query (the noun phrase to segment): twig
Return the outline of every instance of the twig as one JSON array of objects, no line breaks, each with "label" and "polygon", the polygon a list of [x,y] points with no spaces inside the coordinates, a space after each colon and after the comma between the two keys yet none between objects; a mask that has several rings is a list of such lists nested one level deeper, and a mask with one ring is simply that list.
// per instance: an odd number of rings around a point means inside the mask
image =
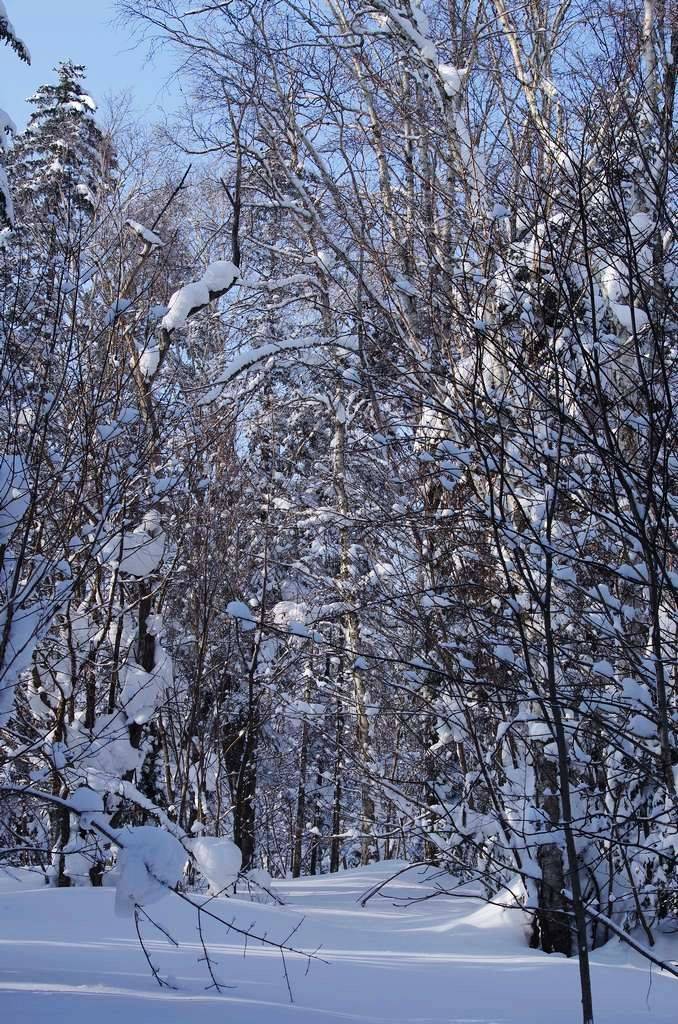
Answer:
[{"label": "twig", "polygon": [[161,976],[158,970],[151,959],[143,938],[140,927],[140,913],[142,913],[172,941],[174,945],[178,945],[168,934],[150,919],[147,913],[137,904],[135,904],[134,911],[134,919],[136,931],[140,945],[153,976],[158,984],[161,988],[166,987],[173,990],[177,990],[175,986]]},{"label": "twig", "polygon": [[197,915],[198,923],[198,931],[204,956],[199,958],[199,962],[203,961],[206,963],[211,979],[211,985],[205,987],[207,992],[214,987],[220,995],[223,988],[235,988],[235,986],[225,984],[217,980],[213,970],[213,962],[209,954],[205,941],[202,926],[202,907],[199,907]]},{"label": "twig", "polygon": [[436,866],[426,861],[420,861],[406,866],[395,873],[388,878],[367,890],[359,900],[361,907],[365,907],[369,901],[375,896],[384,888],[393,881],[400,876],[411,870],[422,867],[431,867]]}]

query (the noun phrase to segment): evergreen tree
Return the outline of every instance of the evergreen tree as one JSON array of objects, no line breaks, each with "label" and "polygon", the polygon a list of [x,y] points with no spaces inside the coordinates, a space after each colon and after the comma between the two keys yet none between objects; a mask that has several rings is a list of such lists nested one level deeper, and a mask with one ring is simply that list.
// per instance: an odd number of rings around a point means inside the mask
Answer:
[{"label": "evergreen tree", "polygon": [[[0,229],[5,225],[12,226],[14,219],[13,203],[10,193],[4,164],[4,160],[9,144],[10,137],[15,130],[15,126],[10,116],[0,108]],[[0,0],[0,43],[4,43],[10,46],[21,60],[30,64],[30,54],[25,44],[17,35],[8,15],[4,1]]]},{"label": "evergreen tree", "polygon": [[91,217],[96,207],[98,196],[110,172],[110,149],[95,119],[96,104],[84,90],[85,68],[66,59],[56,66],[57,83],[42,85],[29,100],[33,108],[26,130],[17,137],[10,163],[15,187],[17,208],[27,216],[44,218],[49,214],[73,218],[77,209]]}]

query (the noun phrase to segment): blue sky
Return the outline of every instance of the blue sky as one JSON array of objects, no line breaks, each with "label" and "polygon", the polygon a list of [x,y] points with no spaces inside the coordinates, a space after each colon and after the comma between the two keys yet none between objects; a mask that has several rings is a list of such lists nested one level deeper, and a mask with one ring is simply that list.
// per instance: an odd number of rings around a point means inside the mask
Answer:
[{"label": "blue sky", "polygon": [[136,113],[150,121],[160,119],[163,110],[170,110],[177,104],[178,86],[169,82],[173,66],[170,54],[160,52],[149,62],[144,44],[135,48],[131,27],[117,24],[113,0],[5,0],[8,13],[18,35],[24,39],[32,54],[32,65],[28,67],[19,61],[8,47],[0,46],[0,107],[6,109],[21,130],[32,110],[25,100],[39,85],[54,79],[52,69],[59,60],[66,58],[88,66],[87,89],[100,104],[105,97],[129,89],[134,95]]}]

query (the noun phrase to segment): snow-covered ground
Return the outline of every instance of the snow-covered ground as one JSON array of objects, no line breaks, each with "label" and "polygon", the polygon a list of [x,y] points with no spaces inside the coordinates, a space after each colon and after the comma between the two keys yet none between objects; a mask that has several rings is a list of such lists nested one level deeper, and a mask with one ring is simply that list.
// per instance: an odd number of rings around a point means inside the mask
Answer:
[{"label": "snow-covered ground", "polygon": [[[376,897],[362,910],[360,894],[395,870],[391,865],[278,884],[277,890],[288,903],[282,908],[231,900],[214,900],[210,905],[223,915],[280,939],[303,917],[293,943],[310,950],[322,943],[321,955],[330,963],[308,965],[299,958],[286,958],[294,999],[291,1006],[279,953],[251,946],[243,958],[243,942],[216,924],[205,928],[219,978],[233,987],[221,995],[209,992],[194,913],[171,894],[148,911],[174,935],[181,945],[175,949],[146,923],[144,929],[153,961],[179,990],[160,988],[150,975],[131,920],[114,916],[112,889],[47,890],[23,875],[16,879],[0,872],[0,1021],[34,1024],[251,1024],[331,1024],[350,1021],[371,1024],[574,1024],[580,1020],[576,961],[532,951],[525,947],[520,915],[465,898],[438,898],[403,908],[393,907],[393,897],[423,896],[431,887],[413,871],[390,885],[387,898]],[[661,975],[615,941],[592,957],[596,1024],[675,1024],[678,1019],[678,986],[672,978]],[[676,957],[678,949],[665,939],[664,955]]]}]

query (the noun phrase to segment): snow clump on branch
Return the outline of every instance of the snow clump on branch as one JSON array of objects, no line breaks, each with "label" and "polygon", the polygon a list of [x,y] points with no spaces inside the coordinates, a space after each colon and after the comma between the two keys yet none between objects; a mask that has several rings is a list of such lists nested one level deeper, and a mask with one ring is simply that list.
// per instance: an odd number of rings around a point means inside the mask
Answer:
[{"label": "snow clump on branch", "polygon": [[115,897],[115,911],[118,916],[131,916],[136,906],[144,906],[158,901],[181,880],[188,856],[182,844],[170,833],[155,826],[128,826],[115,833],[120,840],[114,874],[116,890]]},{"label": "snow clump on branch", "polygon": [[231,261],[218,261],[209,265],[203,275],[198,281],[187,284],[172,294],[168,306],[168,310],[162,321],[162,327],[168,332],[184,327],[190,315],[227,291],[239,280],[239,269]]}]

